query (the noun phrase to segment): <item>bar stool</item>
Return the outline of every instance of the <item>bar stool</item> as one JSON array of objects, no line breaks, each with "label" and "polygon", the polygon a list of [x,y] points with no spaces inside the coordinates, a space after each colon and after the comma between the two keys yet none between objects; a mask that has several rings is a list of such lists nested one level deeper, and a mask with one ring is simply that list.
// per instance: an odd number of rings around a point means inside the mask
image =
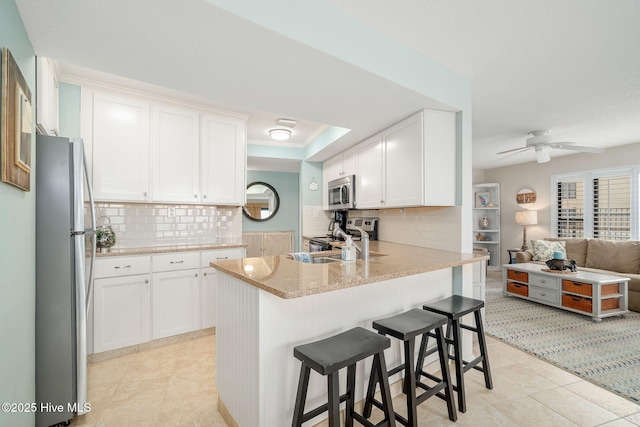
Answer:
[{"label": "bar stool", "polygon": [[[493,386],[483,326],[481,310],[484,306],[484,301],[456,295],[445,299],[424,305],[424,310],[446,316],[448,319],[446,337],[447,357],[455,361],[455,371],[456,381],[453,388],[457,393],[458,399],[458,408],[460,412],[466,412],[466,404],[464,380],[464,373],[473,368],[484,373],[485,387],[492,390]],[[461,329],[469,330],[476,333],[479,345],[480,355],[471,361],[463,361],[462,355]],[[416,372],[418,378],[422,375],[429,375],[422,370],[423,359],[436,350],[426,350],[428,339],[433,334],[425,334],[423,338],[420,347]],[[460,317],[473,312],[475,320],[475,327],[460,323]],[[454,353],[452,357],[449,351],[452,344]]]},{"label": "bar stool", "polygon": [[[319,415],[325,411],[329,412],[329,427],[340,427],[340,403],[346,401],[346,408],[345,427],[352,427],[354,418],[365,426],[372,427],[382,426],[395,427],[395,421],[385,364],[384,349],[390,347],[390,340],[375,333],[360,327],[357,327],[320,341],[294,347],[294,356],[302,362],[293,416],[292,427],[299,427],[305,422]],[[382,384],[381,390],[385,420],[375,426],[360,414],[354,411],[355,374],[356,362],[373,355],[373,368],[378,374]],[[306,413],[304,411],[310,373],[311,368],[320,374],[328,377],[328,402]],[[345,394],[339,395],[339,370],[347,366],[347,389]]]},{"label": "bar stool", "polygon": [[[418,425],[417,414],[417,406],[435,394],[447,402],[450,421],[456,421],[457,418],[444,338],[441,327],[447,323],[447,317],[427,312],[420,309],[414,309],[397,315],[373,321],[373,327],[382,335],[388,335],[404,342],[404,362],[387,372],[388,377],[404,370],[404,377],[403,390],[406,395],[407,419],[396,413],[395,414],[396,419],[405,426],[413,427]],[[428,386],[416,379],[415,368],[415,338],[434,330],[437,343],[437,351],[439,351],[442,379],[432,379],[438,383],[432,386]],[[363,414],[368,418],[371,414],[373,404],[381,409],[384,405],[375,399],[374,395],[378,379],[376,372],[372,367]],[[416,387],[422,388],[427,391],[418,396]],[[444,389],[444,394],[440,393]]]}]

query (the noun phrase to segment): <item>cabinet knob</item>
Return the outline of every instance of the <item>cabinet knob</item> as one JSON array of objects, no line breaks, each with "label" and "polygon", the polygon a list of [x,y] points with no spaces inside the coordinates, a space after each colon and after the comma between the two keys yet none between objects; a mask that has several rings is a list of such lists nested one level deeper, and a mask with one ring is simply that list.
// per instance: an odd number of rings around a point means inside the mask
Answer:
[{"label": "cabinet knob", "polygon": [[195,273],[195,277],[197,278],[198,277],[198,273]]},{"label": "cabinet knob", "polygon": [[208,273],[206,272],[205,272],[202,274],[206,277]]},{"label": "cabinet knob", "polygon": [[198,195],[196,194],[194,194],[194,198],[198,198]]},{"label": "cabinet knob", "polygon": [[146,284],[150,283],[149,282],[149,280],[147,279],[143,282]]},{"label": "cabinet knob", "polygon": [[202,197],[204,198],[202,199],[205,199],[207,198],[207,195],[205,194],[204,193]]},{"label": "cabinet knob", "polygon": [[546,280],[541,280],[541,283],[546,283]]},{"label": "cabinet knob", "polygon": [[546,296],[546,293],[543,292],[539,295],[543,296]]},{"label": "cabinet knob", "polygon": [[146,197],[147,197],[147,192],[143,192],[143,196]]}]

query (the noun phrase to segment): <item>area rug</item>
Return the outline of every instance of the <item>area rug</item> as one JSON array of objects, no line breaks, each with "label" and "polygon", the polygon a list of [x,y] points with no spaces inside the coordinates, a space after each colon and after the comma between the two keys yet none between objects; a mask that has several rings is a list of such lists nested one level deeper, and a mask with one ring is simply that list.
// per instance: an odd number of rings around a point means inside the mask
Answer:
[{"label": "area rug", "polygon": [[625,317],[608,317],[597,323],[585,316],[514,297],[507,297],[502,294],[502,276],[491,271],[487,276],[485,313],[487,334],[527,352],[637,403],[640,403],[640,313],[632,312]]}]

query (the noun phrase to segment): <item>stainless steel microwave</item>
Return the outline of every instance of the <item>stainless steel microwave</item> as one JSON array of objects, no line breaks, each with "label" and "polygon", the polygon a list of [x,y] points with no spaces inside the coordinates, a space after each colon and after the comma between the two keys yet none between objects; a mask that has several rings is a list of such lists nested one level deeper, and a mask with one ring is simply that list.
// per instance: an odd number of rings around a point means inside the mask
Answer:
[{"label": "stainless steel microwave", "polygon": [[355,209],[355,174],[331,181],[328,184],[328,208],[333,210],[342,209]]}]

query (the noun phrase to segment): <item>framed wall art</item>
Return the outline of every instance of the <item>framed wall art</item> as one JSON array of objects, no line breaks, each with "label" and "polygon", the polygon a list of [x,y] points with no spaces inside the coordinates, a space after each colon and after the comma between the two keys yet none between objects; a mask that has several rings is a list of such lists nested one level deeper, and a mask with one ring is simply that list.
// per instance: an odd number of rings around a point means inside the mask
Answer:
[{"label": "framed wall art", "polygon": [[0,110],[1,180],[26,191],[30,191],[31,154],[33,134],[31,96],[30,90],[18,66],[7,48],[3,48],[1,61],[2,67],[1,97]]},{"label": "framed wall art", "polygon": [[490,204],[490,197],[489,192],[476,192],[476,194],[475,207],[480,208],[484,207],[488,207]]}]

